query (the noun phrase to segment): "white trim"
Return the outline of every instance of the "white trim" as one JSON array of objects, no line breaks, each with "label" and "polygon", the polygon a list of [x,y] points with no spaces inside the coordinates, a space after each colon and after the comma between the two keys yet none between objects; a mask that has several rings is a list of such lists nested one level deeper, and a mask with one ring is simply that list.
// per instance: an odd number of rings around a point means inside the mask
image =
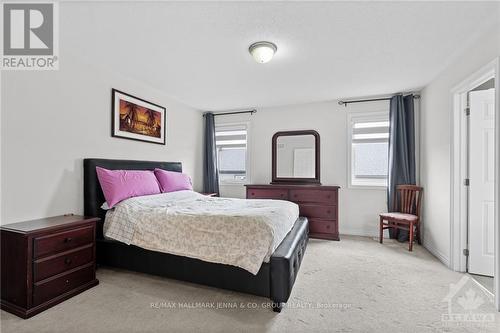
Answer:
[{"label": "white trim", "polygon": [[495,73],[495,90],[496,94],[495,99],[495,142],[496,146],[495,151],[495,173],[496,179],[495,184],[495,199],[496,203],[495,208],[495,225],[494,229],[495,237],[495,250],[494,248],[495,258],[494,283],[495,304],[498,311],[500,311],[500,57],[498,57],[493,61]]},{"label": "white trim", "polygon": [[357,185],[352,183],[352,144],[353,128],[352,124],[353,120],[360,121],[358,120],[365,121],[387,121],[389,114],[389,108],[386,109],[363,112],[357,111],[348,111],[346,119],[347,133],[347,187],[350,189],[377,190],[387,190],[387,185]]},{"label": "white trim", "polygon": [[495,230],[494,228],[495,236],[495,275],[493,278],[493,291],[495,295],[495,304],[498,311],[500,311],[500,57],[498,57],[492,62],[495,70],[495,130],[495,174],[496,178],[495,185]]},{"label": "white trim", "polygon": [[[449,267],[457,271],[466,271],[466,261],[462,251],[467,245],[467,220],[466,211],[467,207],[466,194],[466,189],[463,182],[467,175],[467,162],[465,157],[466,143],[465,129],[466,123],[464,108],[467,92],[490,78],[495,76],[495,117],[496,121],[495,130],[495,170],[496,180],[500,179],[500,67],[500,57],[495,59],[477,71],[451,90],[453,107],[451,117],[451,140],[452,144],[450,174],[450,191],[452,198],[450,205],[450,258]],[[500,182],[495,180],[495,272],[494,280],[495,302],[496,307],[500,312],[500,229],[499,225],[500,197]]]},{"label": "white trim", "polygon": [[451,140],[452,144],[451,155],[451,170],[450,193],[452,194],[450,212],[450,225],[452,226],[450,232],[450,268],[456,271],[466,272],[466,258],[463,254],[463,249],[467,248],[467,189],[464,185],[463,182],[467,175],[466,142],[466,126],[467,122],[464,110],[466,106],[466,102],[468,87],[464,90],[453,94],[453,111],[451,117],[452,121]]},{"label": "white trim", "polygon": [[438,250],[432,245],[427,241],[424,238],[423,241],[422,246],[427,250],[441,262],[445,265],[445,266],[450,267],[450,262],[449,257],[448,257]]}]

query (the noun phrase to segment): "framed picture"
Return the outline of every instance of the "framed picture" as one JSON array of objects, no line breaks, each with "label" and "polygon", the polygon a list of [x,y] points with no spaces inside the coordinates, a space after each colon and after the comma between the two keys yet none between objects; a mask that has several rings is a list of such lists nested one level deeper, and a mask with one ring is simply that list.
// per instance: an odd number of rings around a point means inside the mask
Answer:
[{"label": "framed picture", "polygon": [[112,136],[117,137],[166,145],[166,108],[112,88]]}]

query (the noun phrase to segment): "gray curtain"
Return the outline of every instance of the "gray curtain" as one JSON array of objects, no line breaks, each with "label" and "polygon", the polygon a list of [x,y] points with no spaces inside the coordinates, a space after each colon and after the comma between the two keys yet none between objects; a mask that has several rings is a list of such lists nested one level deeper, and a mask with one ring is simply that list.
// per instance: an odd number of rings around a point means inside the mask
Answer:
[{"label": "gray curtain", "polygon": [[[407,184],[415,184],[416,180],[415,171],[415,133],[414,100],[413,95],[396,95],[390,99],[390,123],[389,146],[389,156],[388,179],[387,202],[389,212],[396,210],[397,206],[393,205],[396,194],[396,185]],[[396,238],[400,241],[408,241],[408,232],[400,230],[391,229],[390,234],[391,238]]]},{"label": "gray curtain", "polygon": [[204,116],[205,120],[204,139],[204,155],[203,178],[203,191],[206,193],[219,193],[219,181],[218,177],[217,156],[215,136],[215,118],[213,113],[205,113]]}]

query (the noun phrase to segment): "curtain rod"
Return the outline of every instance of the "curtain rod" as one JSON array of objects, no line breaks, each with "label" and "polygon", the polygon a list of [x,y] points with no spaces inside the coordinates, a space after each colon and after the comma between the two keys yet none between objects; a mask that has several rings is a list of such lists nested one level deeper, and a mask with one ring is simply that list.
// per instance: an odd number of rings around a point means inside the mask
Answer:
[{"label": "curtain rod", "polygon": [[[340,105],[344,105],[346,108],[348,104],[355,103],[367,102],[378,101],[390,100],[393,97],[386,97],[384,98],[365,99],[354,100],[350,100],[346,101],[339,100],[338,103]],[[416,94],[412,96],[415,99],[419,99],[420,97],[420,95]]]},{"label": "curtain rod", "polygon": [[[214,116],[227,115],[241,114],[248,113],[253,114],[257,112],[256,108],[251,110],[240,111],[228,112],[213,113]],[[203,116],[204,116],[208,113],[204,113]]]}]

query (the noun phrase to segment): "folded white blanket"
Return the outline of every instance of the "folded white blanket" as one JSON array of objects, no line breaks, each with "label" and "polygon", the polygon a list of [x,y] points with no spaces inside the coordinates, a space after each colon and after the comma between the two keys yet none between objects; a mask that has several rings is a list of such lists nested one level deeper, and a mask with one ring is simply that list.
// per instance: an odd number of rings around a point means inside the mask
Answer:
[{"label": "folded white blanket", "polygon": [[293,226],[299,214],[298,206],[292,202],[277,200],[255,200],[208,197],[192,191],[179,191],[169,193],[138,197],[125,200],[107,212],[104,227],[104,235],[109,238],[151,250],[200,259],[205,261],[231,265],[242,268],[256,275],[263,262],[268,262],[271,255]]}]

